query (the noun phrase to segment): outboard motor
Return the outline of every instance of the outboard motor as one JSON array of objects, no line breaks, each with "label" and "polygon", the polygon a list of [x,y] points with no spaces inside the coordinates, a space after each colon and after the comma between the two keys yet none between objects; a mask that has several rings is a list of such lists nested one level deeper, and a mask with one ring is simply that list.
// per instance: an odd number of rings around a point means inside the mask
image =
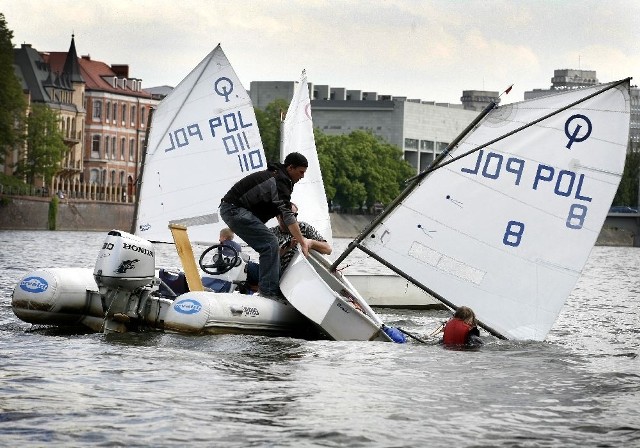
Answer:
[{"label": "outboard motor", "polygon": [[104,333],[127,331],[126,325],[131,319],[139,316],[140,299],[141,295],[135,292],[141,288],[152,283],[155,277],[155,257],[152,244],[146,240],[131,234],[117,230],[112,230],[108,234],[98,255],[93,275],[98,286],[102,297],[105,314]]}]

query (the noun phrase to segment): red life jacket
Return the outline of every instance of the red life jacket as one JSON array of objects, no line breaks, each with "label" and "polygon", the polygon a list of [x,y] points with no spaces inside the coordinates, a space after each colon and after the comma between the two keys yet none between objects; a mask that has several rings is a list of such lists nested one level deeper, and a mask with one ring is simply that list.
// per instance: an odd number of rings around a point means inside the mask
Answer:
[{"label": "red life jacket", "polygon": [[474,327],[457,318],[451,318],[447,323],[444,328],[444,332],[443,341],[444,344],[455,344],[462,345],[467,343],[470,330]]}]

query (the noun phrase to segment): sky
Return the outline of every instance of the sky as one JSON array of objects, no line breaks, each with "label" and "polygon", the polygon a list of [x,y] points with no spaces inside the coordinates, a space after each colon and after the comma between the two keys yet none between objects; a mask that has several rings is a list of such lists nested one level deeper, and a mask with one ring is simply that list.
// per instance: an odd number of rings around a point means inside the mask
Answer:
[{"label": "sky", "polygon": [[296,81],[304,68],[311,83],[430,101],[459,104],[463,90],[486,90],[502,92],[513,84],[512,92],[502,96],[502,105],[523,100],[525,90],[548,89],[555,69],[596,70],[599,82],[607,82],[634,76],[633,86],[640,77],[640,1],[634,0],[510,0],[211,0],[0,0],[0,10],[14,34],[14,47],[26,43],[39,51],[67,51],[73,33],[78,53],[109,64],[128,64],[130,77],[142,79],[143,88],[165,85],[175,86],[219,43],[247,91],[251,81]]}]

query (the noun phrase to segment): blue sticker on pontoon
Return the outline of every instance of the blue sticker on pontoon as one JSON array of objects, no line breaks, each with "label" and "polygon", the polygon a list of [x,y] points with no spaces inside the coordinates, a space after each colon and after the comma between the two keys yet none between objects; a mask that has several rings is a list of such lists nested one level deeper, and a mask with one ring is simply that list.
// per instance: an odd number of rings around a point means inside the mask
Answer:
[{"label": "blue sticker on pontoon", "polygon": [[174,309],[178,312],[184,314],[196,314],[200,312],[203,306],[197,301],[193,299],[184,299],[174,304]]},{"label": "blue sticker on pontoon", "polygon": [[20,288],[25,291],[33,293],[39,293],[43,292],[47,290],[49,285],[46,280],[40,277],[26,277],[20,284]]}]

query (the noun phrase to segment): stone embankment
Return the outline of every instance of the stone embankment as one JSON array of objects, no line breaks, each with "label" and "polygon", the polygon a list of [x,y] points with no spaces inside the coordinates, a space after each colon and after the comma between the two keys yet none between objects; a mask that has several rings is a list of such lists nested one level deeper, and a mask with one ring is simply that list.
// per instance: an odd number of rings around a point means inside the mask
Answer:
[{"label": "stone embankment", "polygon": [[[56,220],[56,230],[87,231],[107,231],[113,229],[118,229],[130,231],[134,208],[133,204],[122,204],[87,201],[60,199],[58,205]],[[32,198],[4,196],[0,198],[0,229],[7,230],[48,230],[48,219],[50,198]]]},{"label": "stone embankment", "polygon": [[[77,231],[108,231],[114,229],[130,231],[134,210],[134,204],[126,204],[106,203],[91,201],[66,200],[62,198],[58,205],[56,224],[56,230]],[[49,198],[30,198],[10,196],[2,196],[0,200],[0,230],[48,230]],[[331,213],[331,219],[333,238],[356,238],[374,217],[370,215],[360,215]],[[608,219],[603,228],[596,244],[606,246],[634,246],[635,232],[617,225]]]}]

